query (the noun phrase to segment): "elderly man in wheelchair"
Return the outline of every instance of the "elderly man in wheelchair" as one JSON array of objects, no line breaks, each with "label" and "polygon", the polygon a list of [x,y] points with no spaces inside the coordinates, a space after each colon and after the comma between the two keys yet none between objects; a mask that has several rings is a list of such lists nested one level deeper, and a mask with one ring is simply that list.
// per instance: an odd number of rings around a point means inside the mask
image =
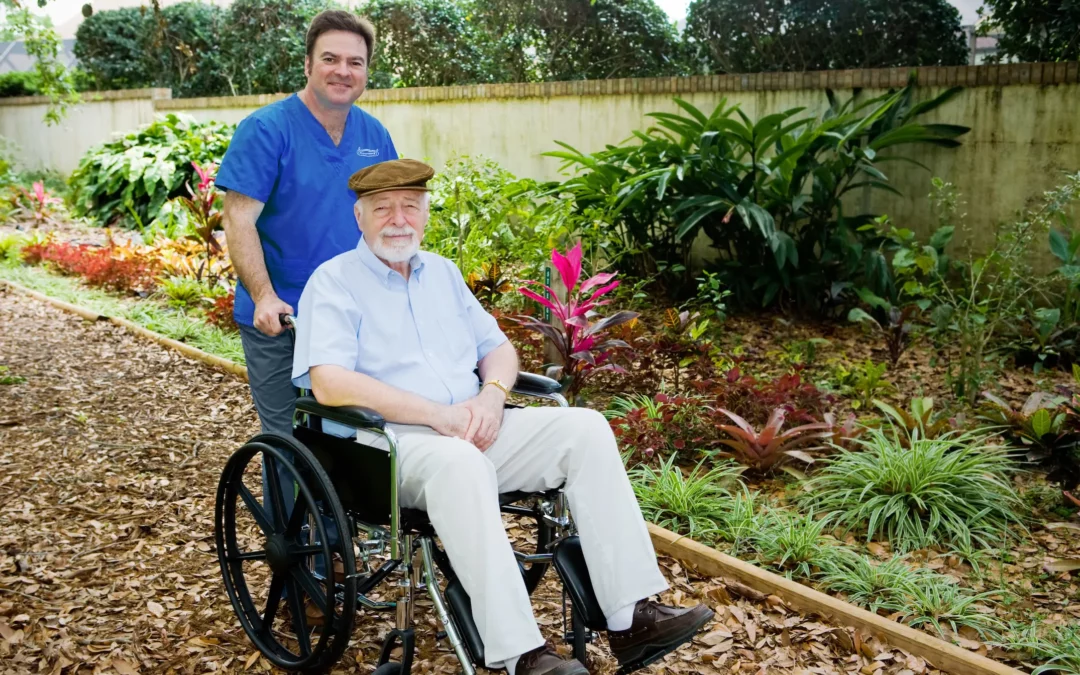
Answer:
[{"label": "elderly man in wheelchair", "polygon": [[[686,644],[713,616],[706,606],[673,609],[648,599],[667,588],[611,430],[602,415],[589,409],[566,407],[553,380],[518,372],[517,354],[492,317],[482,309],[452,262],[419,249],[428,217],[430,166],[411,160],[394,160],[363,169],[349,180],[358,198],[354,209],[362,237],[357,247],[316,269],[299,301],[293,383],[314,393],[298,400],[293,437],[259,435],[231,457],[219,485],[216,520],[218,551],[229,596],[249,637],[276,666],[301,671],[325,670],[346,648],[356,608],[396,610],[398,626],[387,637],[376,673],[409,673],[414,646],[412,619],[415,591],[424,588],[464,672],[472,674],[475,665],[506,669],[510,675],[584,675],[585,641],[603,630],[623,672],[631,672]],[[549,564],[556,568],[572,607],[572,629],[566,632],[576,658],[564,659],[541,637],[528,596]],[[524,515],[538,522],[536,554],[513,551],[500,512]],[[560,401],[561,407],[509,407],[510,392]],[[376,587],[397,570],[402,578],[392,601],[369,598]],[[244,478],[261,464],[265,467],[259,502],[257,483]],[[401,660],[389,660],[400,644]],[[248,567],[261,563],[263,577]],[[242,527],[244,513],[255,525]]]}]

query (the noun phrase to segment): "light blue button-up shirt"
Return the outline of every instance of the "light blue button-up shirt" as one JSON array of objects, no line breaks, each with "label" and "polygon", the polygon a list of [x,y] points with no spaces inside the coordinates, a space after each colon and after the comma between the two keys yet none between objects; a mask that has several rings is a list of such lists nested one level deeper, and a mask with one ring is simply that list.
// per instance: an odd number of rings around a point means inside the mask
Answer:
[{"label": "light blue button-up shirt", "polygon": [[421,251],[410,260],[411,272],[408,282],[374,255],[363,238],[355,249],[334,257],[316,269],[304,289],[299,302],[297,328],[292,375],[294,386],[311,389],[310,368],[321,365],[336,365],[367,375],[384,383],[445,405],[460,403],[477,395],[480,387],[474,369],[489,352],[507,340],[495,320],[476,300],[454,263],[438,255]]}]

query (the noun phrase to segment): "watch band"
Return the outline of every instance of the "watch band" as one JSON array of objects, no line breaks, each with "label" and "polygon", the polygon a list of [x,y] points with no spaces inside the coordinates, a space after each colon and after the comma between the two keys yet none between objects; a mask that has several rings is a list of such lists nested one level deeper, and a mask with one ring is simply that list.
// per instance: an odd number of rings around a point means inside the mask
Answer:
[{"label": "watch band", "polygon": [[510,392],[508,387],[499,380],[495,379],[493,380],[489,380],[484,382],[482,388],[488,386],[486,385],[491,385],[495,386],[499,389],[509,398]]}]

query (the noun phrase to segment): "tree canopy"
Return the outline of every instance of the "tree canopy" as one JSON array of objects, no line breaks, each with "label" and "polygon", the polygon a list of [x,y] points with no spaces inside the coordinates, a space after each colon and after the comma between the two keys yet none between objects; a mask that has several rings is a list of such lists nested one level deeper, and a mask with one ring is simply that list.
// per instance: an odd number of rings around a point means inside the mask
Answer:
[{"label": "tree canopy", "polygon": [[768,0],[695,0],[689,7],[685,37],[695,72],[764,72],[961,64],[966,63],[967,51],[961,29],[959,11],[945,0]]},{"label": "tree canopy", "polygon": [[979,11],[984,20],[983,25],[984,31],[996,30],[1002,33],[998,43],[998,59],[1014,59],[1025,62],[1070,61],[1080,59],[1080,0],[984,0],[984,5]]}]

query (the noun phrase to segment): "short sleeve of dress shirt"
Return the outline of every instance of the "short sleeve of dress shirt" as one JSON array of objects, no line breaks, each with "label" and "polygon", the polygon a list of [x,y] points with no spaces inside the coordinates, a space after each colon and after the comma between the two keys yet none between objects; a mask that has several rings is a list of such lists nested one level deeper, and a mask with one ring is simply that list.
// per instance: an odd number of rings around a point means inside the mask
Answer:
[{"label": "short sleeve of dress shirt", "polygon": [[280,157],[283,150],[283,140],[280,133],[258,117],[250,116],[240,122],[234,134],[216,177],[216,185],[227,191],[235,191],[264,203],[268,201],[278,178]]},{"label": "short sleeve of dress shirt", "polygon": [[342,267],[330,264],[322,266],[313,274],[302,293],[299,303],[292,375],[293,386],[311,389],[310,369],[322,365],[336,365],[351,371],[355,369],[359,346],[358,340],[361,317],[361,312],[339,276]]},{"label": "short sleeve of dress shirt", "polygon": [[468,321],[473,330],[477,346],[477,362],[481,360],[494,349],[508,340],[499,327],[496,319],[485,310],[468,287],[458,268],[451,262],[447,261],[447,265],[451,268],[450,272],[466,310]]}]

